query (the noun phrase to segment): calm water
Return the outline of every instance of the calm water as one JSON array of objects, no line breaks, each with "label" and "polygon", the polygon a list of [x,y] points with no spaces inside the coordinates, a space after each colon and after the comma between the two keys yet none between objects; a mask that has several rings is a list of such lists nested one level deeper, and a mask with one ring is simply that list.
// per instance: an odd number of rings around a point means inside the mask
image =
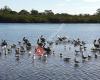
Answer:
[{"label": "calm water", "polygon": [[[83,64],[81,60],[79,55],[80,64],[79,62],[79,67],[74,67],[74,61],[73,63],[74,58],[73,56],[74,52],[73,47],[71,51],[65,50],[67,51],[64,51],[63,46],[59,45],[61,46],[56,46],[57,50],[55,55],[48,56],[47,61],[40,60],[36,58],[37,59],[33,60],[31,55],[29,56],[26,52],[25,54],[20,56],[19,59],[16,58],[14,53],[8,54],[5,56],[4,54],[0,55],[0,80],[100,80],[100,57],[97,59],[94,58],[94,54],[92,52],[88,51],[86,51],[92,54],[92,59],[84,63]],[[76,39],[79,38],[83,40],[88,44],[87,46],[91,47],[93,40],[99,38],[100,36],[100,24],[0,24],[0,42],[2,39],[6,39],[9,43],[17,43],[17,41],[21,41],[24,36],[28,38],[31,42],[33,46],[34,44],[35,46],[37,38],[41,35],[43,35],[49,40],[53,39],[55,35],[65,35],[72,39]],[[60,52],[63,52],[63,58],[67,56],[73,57],[69,63],[64,62],[63,59],[60,58],[59,55]],[[100,56],[100,54],[97,55]]]},{"label": "calm water", "polygon": [[58,33],[56,34],[65,35],[71,38],[78,38],[78,37],[82,39],[83,40],[85,40],[90,42],[94,39],[100,37],[100,24],[0,24],[0,39],[5,39],[12,42],[13,41],[15,42],[19,40],[23,37],[25,36],[28,37],[33,43],[41,34],[47,36],[45,37],[49,37],[49,38],[57,32]]}]

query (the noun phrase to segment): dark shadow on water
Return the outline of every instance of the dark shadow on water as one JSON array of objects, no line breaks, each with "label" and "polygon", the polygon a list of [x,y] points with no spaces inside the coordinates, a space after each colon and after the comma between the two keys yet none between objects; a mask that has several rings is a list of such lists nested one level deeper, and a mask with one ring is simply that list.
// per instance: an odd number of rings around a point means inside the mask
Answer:
[{"label": "dark shadow on water", "polygon": [[42,62],[43,64],[47,64],[47,59],[43,59]]},{"label": "dark shadow on water", "polygon": [[74,65],[75,68],[79,67],[79,65],[80,64],[76,63]]},{"label": "dark shadow on water", "polygon": [[47,57],[43,56],[42,57],[40,56],[39,55],[38,60],[44,64],[47,64]]},{"label": "dark shadow on water", "polygon": [[19,65],[21,63],[20,60],[19,56],[17,56],[16,55],[15,60]]},{"label": "dark shadow on water", "polygon": [[19,57],[16,57],[16,61],[18,62],[20,60]]},{"label": "dark shadow on water", "polygon": [[0,51],[0,56],[1,58],[2,54]]}]

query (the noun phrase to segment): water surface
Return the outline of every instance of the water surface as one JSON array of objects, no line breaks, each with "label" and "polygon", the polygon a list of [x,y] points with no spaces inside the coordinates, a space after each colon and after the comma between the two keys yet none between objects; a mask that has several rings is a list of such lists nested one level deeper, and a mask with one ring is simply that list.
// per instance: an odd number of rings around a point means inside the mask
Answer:
[{"label": "water surface", "polygon": [[[26,54],[20,56],[18,60],[15,56],[15,53],[11,53],[6,55],[2,54],[0,56],[0,80],[100,80],[100,57],[99,57],[96,59],[95,60],[94,55],[90,50],[86,52],[87,54],[87,52],[92,54],[92,59],[83,63],[82,62],[81,58],[80,60],[79,67],[75,67],[74,64],[74,55],[73,57],[74,52],[74,48],[72,46],[72,50],[70,52],[67,47],[67,51],[64,50],[64,46],[60,45],[61,46],[56,46],[56,51],[55,55],[49,55],[46,61],[40,60],[37,57],[34,61],[32,58],[32,56],[27,53],[24,53]],[[92,46],[93,40],[99,38],[100,36],[100,24],[0,24],[0,42],[2,39],[6,39],[9,43],[17,43],[17,41],[21,41],[24,36],[28,38],[31,42],[33,46],[34,45],[36,44],[36,41],[40,35],[44,35],[48,40],[53,40],[53,37],[55,37],[55,35],[65,35],[70,38],[72,39],[76,39],[79,38],[83,40],[88,44],[87,46],[91,48]],[[71,57],[71,61],[68,63],[64,62],[62,59],[67,56],[69,56]],[[58,57],[60,53],[63,53],[63,58]],[[72,45],[70,45],[66,46],[68,47]],[[99,54],[97,55],[100,56]]]}]

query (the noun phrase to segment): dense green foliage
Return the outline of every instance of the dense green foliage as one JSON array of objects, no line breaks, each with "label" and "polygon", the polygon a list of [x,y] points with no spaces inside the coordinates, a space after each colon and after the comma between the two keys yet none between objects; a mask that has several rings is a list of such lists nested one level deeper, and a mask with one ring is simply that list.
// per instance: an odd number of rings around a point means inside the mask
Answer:
[{"label": "dense green foliage", "polygon": [[43,12],[41,12],[41,13],[36,10],[33,10],[33,9],[29,12],[26,10],[22,10],[19,12],[14,11],[9,8],[10,7],[5,6],[5,7],[0,9],[0,23],[100,23],[100,9],[97,9],[96,13],[93,15],[86,14],[74,15],[69,14],[65,13],[58,14],[60,13],[55,14],[51,11],[53,10],[46,10]]}]

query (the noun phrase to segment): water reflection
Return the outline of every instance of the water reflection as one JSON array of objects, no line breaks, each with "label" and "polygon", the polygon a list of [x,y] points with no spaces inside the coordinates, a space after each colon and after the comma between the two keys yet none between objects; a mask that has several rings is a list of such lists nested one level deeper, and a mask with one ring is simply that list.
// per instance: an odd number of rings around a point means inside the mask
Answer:
[{"label": "water reflection", "polygon": [[16,60],[18,63],[20,59],[19,56],[16,56]]},{"label": "water reflection", "polygon": [[76,63],[75,62],[74,67],[78,68],[76,67],[79,67],[79,65],[80,64]]}]

